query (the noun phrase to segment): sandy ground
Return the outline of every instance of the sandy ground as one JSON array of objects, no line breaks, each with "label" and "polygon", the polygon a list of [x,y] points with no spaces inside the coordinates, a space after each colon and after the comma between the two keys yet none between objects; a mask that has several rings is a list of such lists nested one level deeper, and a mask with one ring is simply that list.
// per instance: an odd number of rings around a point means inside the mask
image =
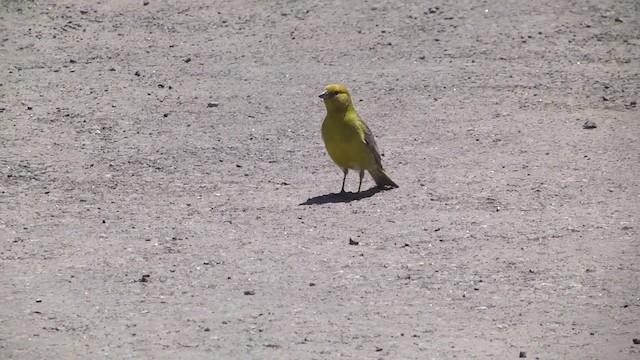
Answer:
[{"label": "sandy ground", "polygon": [[[640,359],[640,281],[640,141],[640,3],[636,1],[450,1],[446,2],[236,1],[31,1],[3,0],[0,12],[0,269],[0,357],[4,359],[483,359]],[[330,82],[344,83],[352,92],[357,109],[376,135],[387,172],[401,188],[377,193],[367,176],[362,194],[338,197],[342,175],[326,154],[319,132],[325,109],[317,95]],[[357,189],[357,175],[352,172],[346,184],[349,191]],[[598,127],[582,128],[588,120]]]}]

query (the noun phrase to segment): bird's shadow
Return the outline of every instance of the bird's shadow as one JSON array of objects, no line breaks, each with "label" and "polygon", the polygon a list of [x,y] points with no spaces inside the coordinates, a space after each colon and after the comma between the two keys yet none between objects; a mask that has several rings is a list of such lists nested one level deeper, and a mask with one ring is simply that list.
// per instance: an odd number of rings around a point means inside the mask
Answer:
[{"label": "bird's shadow", "polygon": [[379,192],[386,190],[387,189],[375,186],[367,190],[355,193],[354,192],[332,193],[318,196],[307,199],[305,202],[298,204],[301,205],[316,205],[330,203],[348,203],[353,201],[357,201],[365,198],[369,198]]}]

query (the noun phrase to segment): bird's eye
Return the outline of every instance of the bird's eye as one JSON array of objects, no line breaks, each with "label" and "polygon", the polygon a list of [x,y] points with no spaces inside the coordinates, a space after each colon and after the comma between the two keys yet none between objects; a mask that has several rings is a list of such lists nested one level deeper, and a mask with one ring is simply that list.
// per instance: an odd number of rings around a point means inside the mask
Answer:
[{"label": "bird's eye", "polygon": [[330,96],[333,97],[339,94],[339,92],[337,91],[332,91],[331,93],[330,91]]}]

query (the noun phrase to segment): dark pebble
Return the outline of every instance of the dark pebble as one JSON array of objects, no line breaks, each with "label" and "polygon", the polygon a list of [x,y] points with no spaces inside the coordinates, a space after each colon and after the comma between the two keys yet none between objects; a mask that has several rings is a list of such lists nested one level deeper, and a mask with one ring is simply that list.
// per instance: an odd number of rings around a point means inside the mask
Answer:
[{"label": "dark pebble", "polygon": [[145,6],[149,5],[150,2],[148,1],[143,1],[143,6]]},{"label": "dark pebble", "polygon": [[244,290],[244,295],[255,295],[255,291],[251,290],[246,290],[245,292]]},{"label": "dark pebble", "polygon": [[640,338],[634,338],[632,341],[634,345],[640,345]]},{"label": "dark pebble", "polygon": [[519,358],[525,358],[527,357],[526,352],[522,351],[520,351],[519,356]]},{"label": "dark pebble", "polygon": [[583,125],[583,129],[593,129],[597,128],[597,126],[593,121],[587,120]]},{"label": "dark pebble", "polygon": [[208,108],[214,108],[219,106],[219,103],[215,102],[209,102],[207,105]]},{"label": "dark pebble", "polygon": [[185,59],[184,62],[187,63],[191,62],[192,59],[189,57]]},{"label": "dark pebble", "polygon": [[165,113],[164,112],[163,117],[165,117],[165,118],[169,116],[169,113]]},{"label": "dark pebble", "polygon": [[349,238],[349,245],[359,245],[359,242],[354,240],[351,238]]}]

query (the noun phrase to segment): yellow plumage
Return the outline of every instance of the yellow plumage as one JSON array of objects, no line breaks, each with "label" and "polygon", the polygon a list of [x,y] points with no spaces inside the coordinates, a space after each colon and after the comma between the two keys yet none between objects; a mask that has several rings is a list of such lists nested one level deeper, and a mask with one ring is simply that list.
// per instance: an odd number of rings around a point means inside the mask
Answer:
[{"label": "yellow plumage", "polygon": [[327,114],[322,125],[322,135],[328,154],[332,159],[343,171],[344,175],[341,192],[344,192],[344,187],[347,174],[350,169],[359,171],[360,180],[358,191],[359,193],[365,170],[369,172],[378,187],[399,187],[385,173],[373,134],[365,123],[358,115],[353,105],[348,90],[340,84],[332,84],[325,87],[324,91],[320,96],[324,101],[327,110]]}]

